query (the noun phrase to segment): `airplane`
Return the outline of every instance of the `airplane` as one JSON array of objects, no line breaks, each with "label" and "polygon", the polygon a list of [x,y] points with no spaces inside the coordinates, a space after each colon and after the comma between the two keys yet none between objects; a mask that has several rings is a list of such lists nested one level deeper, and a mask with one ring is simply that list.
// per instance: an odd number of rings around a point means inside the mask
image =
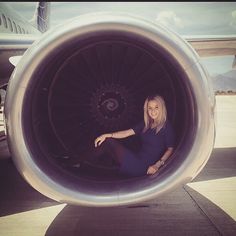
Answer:
[{"label": "airplane", "polygon": [[[114,12],[99,12],[82,15],[48,30],[50,10],[50,2],[39,2],[37,11],[38,21],[37,29],[25,21],[4,4],[0,2],[0,52],[0,85],[7,90],[4,105],[4,114],[7,139],[12,158],[19,172],[30,185],[44,195],[57,201],[70,204],[96,207],[129,205],[155,198],[193,180],[205,166],[213,149],[215,137],[215,97],[208,72],[201,63],[200,57],[227,55],[236,55],[236,37],[183,37],[165,27],[134,15]],[[132,178],[106,175],[101,167],[89,166],[77,171],[69,170],[62,165],[64,160],[81,154],[99,133],[126,129],[143,118],[143,103],[147,95],[154,92],[164,96],[167,106],[168,114],[177,134],[177,144],[174,153],[156,175]],[[138,140],[132,137],[123,143],[134,149],[138,146]],[[111,165],[108,169],[117,168]],[[16,57],[19,62],[13,62]]]},{"label": "airplane", "polygon": [[[37,6],[37,10],[34,16],[36,22],[37,20],[37,27],[29,22],[25,19],[19,15],[9,6],[7,4],[1,3],[0,8],[0,23],[1,41],[0,45],[1,49],[0,66],[1,69],[0,74],[0,88],[5,89],[6,91],[7,84],[14,67],[14,66],[7,60],[13,56],[22,55],[24,52],[42,32],[45,32],[49,27],[49,18],[50,4],[41,3]],[[16,37],[16,35],[20,35],[20,37]]]}]

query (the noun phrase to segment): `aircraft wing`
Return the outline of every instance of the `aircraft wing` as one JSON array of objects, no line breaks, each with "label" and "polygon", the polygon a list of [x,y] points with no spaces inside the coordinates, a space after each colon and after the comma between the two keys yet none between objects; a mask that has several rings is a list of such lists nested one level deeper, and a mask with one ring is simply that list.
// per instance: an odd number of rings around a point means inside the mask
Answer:
[{"label": "aircraft wing", "polygon": [[230,36],[203,36],[199,37],[195,36],[190,37],[188,36],[183,36],[184,39],[188,41],[198,54],[201,57],[221,56],[230,55],[236,55],[236,35],[232,35]]},{"label": "aircraft wing", "polygon": [[41,33],[47,31],[49,27],[50,23],[50,2],[38,2],[33,19],[30,22],[25,19],[10,7],[6,4],[0,2],[0,13],[2,16],[0,19],[1,22],[0,27],[0,82],[0,87],[5,87],[10,77],[14,67],[9,61],[10,57],[22,55],[37,38],[41,36]]},{"label": "aircraft wing", "polygon": [[[33,42],[42,35],[21,35],[21,36],[13,34],[2,34],[0,38],[0,68],[3,68],[0,72],[0,87],[6,84],[14,68],[11,64],[8,59],[9,57],[22,55]],[[231,55],[236,56],[236,35],[230,36],[200,36],[202,37],[196,36],[182,36],[194,49],[200,57],[207,57],[222,56]]]},{"label": "aircraft wing", "polygon": [[[198,54],[201,57],[219,56],[230,55],[236,55],[236,34],[231,36],[181,36],[187,41],[188,41]],[[19,35],[9,34],[2,34],[0,38],[0,49],[1,51],[6,50],[26,50],[34,41],[36,39],[40,37],[40,35],[21,35],[19,38]]]}]

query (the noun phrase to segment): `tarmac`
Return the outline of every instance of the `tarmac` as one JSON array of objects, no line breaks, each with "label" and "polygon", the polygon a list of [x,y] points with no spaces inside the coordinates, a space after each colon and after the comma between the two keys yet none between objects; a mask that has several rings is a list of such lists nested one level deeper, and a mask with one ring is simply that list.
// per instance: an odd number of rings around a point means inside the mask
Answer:
[{"label": "tarmac", "polygon": [[204,235],[236,235],[236,127],[236,96],[227,97],[222,96],[217,98],[217,111],[218,115],[217,124],[217,129],[218,133],[216,138],[215,147],[207,164],[196,178],[190,183],[158,198],[151,201],[141,203],[130,206],[126,206],[102,208],[84,207],[68,205],[59,203],[46,197],[32,188],[21,176],[16,169],[11,159],[6,156],[10,155],[5,151],[6,143],[0,142],[0,156],[5,158],[0,158],[0,236],[24,236],[28,235],[33,236],[43,235],[50,236],[89,236],[93,235],[97,236],[122,236],[183,235],[195,235],[199,236]]}]

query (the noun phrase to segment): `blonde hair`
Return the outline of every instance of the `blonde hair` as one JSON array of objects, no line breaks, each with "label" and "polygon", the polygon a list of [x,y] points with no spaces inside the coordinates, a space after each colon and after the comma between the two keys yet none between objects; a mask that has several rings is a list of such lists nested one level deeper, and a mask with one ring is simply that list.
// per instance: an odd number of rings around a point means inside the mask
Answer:
[{"label": "blonde hair", "polygon": [[[156,130],[156,134],[159,132],[164,125],[166,121],[167,117],[167,111],[164,99],[160,96],[158,95],[148,96],[144,103],[144,121],[145,125],[143,131],[144,132],[145,132],[150,128],[154,129]],[[148,102],[151,101],[151,100],[157,102],[160,109],[158,117],[153,121],[148,114]]]}]

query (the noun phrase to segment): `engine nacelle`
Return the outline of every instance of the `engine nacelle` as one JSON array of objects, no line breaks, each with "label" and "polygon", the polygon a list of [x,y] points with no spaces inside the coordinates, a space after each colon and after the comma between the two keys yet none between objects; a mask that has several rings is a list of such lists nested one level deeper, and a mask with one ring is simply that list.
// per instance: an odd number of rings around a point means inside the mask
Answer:
[{"label": "engine nacelle", "polygon": [[[114,206],[131,204],[151,199],[189,182],[199,173],[206,163],[213,148],[215,135],[214,118],[215,99],[207,73],[199,62],[199,57],[188,43],[175,33],[161,26],[133,16],[115,13],[100,13],[81,16],[42,35],[25,53],[12,74],[8,87],[5,106],[5,112],[7,136],[11,153],[18,170],[30,185],[43,194],[57,201],[88,206]],[[70,172],[61,165],[61,157],[65,155],[78,155],[101,133],[126,129],[143,118],[143,104],[146,96],[154,92],[163,96],[166,101],[168,116],[177,134],[177,145],[174,153],[166,165],[156,175],[133,178],[114,178],[99,174],[95,171]],[[128,145],[133,145],[137,140],[123,140]]]}]

